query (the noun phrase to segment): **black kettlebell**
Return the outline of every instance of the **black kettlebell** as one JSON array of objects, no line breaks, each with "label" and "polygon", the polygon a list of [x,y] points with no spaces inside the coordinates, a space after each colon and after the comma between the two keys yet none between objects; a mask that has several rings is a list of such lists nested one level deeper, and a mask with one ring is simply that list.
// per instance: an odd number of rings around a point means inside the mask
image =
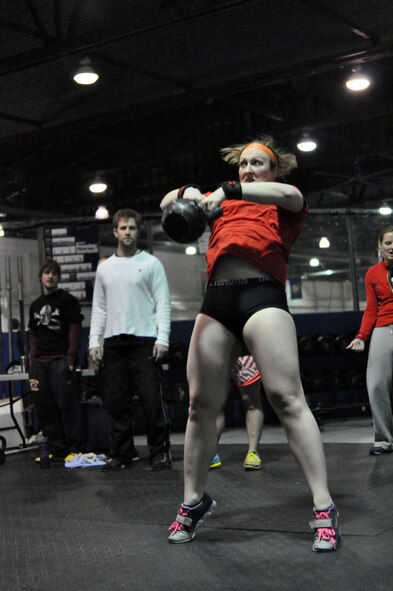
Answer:
[{"label": "black kettlebell", "polygon": [[1,445],[0,450],[0,465],[3,464],[4,464],[6,456],[5,457],[6,443],[6,439],[2,436],[0,436],[0,441]]},{"label": "black kettlebell", "polygon": [[180,199],[172,202],[164,211],[162,215],[162,227],[169,238],[178,243],[183,244],[193,242],[199,238],[204,232],[209,221],[216,219],[221,216],[223,212],[222,208],[218,208],[210,212],[206,212],[196,202]]}]

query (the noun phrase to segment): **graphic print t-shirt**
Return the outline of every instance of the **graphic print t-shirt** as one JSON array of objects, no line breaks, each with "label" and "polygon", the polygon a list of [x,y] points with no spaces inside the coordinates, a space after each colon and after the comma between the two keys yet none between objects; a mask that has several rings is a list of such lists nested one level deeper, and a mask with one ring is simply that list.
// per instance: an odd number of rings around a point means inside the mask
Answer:
[{"label": "graphic print t-shirt", "polygon": [[29,321],[29,329],[37,337],[37,350],[36,355],[39,359],[40,356],[66,355],[68,348],[68,344],[69,324],[80,323],[83,319],[78,300],[66,291],[60,289],[53,293],[48,295],[43,295],[36,299],[30,306]]}]

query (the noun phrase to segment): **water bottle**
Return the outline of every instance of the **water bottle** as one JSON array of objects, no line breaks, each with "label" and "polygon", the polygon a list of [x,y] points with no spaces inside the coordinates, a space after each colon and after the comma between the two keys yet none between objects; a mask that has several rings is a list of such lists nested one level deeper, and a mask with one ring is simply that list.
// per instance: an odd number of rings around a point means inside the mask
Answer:
[{"label": "water bottle", "polygon": [[22,374],[27,372],[27,357],[22,355],[20,358],[20,364]]},{"label": "water bottle", "polygon": [[49,448],[48,441],[46,437],[41,437],[38,442],[39,448],[39,457],[40,461],[39,461],[41,470],[42,469],[46,469],[50,468],[50,463]]}]

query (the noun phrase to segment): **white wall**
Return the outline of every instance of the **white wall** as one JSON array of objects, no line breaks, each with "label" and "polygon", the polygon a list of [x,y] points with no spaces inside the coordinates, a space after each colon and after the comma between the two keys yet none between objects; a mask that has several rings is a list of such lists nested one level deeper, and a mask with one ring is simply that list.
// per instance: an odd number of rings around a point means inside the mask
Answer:
[{"label": "white wall", "polygon": [[205,283],[205,259],[203,255],[188,256],[182,253],[172,253],[164,251],[157,251],[153,254],[163,263],[165,269],[170,289],[172,316],[172,320],[194,320],[201,306]]},{"label": "white wall", "polygon": [[[302,297],[298,299],[291,299],[289,289],[287,286],[287,297],[290,310],[293,314],[300,313],[326,312],[349,311],[353,311],[352,285],[350,281],[346,280],[340,282],[329,280],[308,279],[302,281]],[[364,302],[360,302],[360,308],[363,309],[365,304]]]}]

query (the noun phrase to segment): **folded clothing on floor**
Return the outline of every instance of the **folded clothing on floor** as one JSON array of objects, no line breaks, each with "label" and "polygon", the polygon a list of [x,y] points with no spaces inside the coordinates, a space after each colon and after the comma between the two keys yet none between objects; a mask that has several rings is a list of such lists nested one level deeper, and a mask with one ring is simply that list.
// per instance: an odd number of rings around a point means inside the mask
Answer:
[{"label": "folded clothing on floor", "polygon": [[95,453],[92,452],[84,454],[80,453],[70,460],[65,462],[65,468],[84,468],[97,466],[101,466],[105,465],[105,461],[106,457],[105,454],[100,454],[96,455]]}]

